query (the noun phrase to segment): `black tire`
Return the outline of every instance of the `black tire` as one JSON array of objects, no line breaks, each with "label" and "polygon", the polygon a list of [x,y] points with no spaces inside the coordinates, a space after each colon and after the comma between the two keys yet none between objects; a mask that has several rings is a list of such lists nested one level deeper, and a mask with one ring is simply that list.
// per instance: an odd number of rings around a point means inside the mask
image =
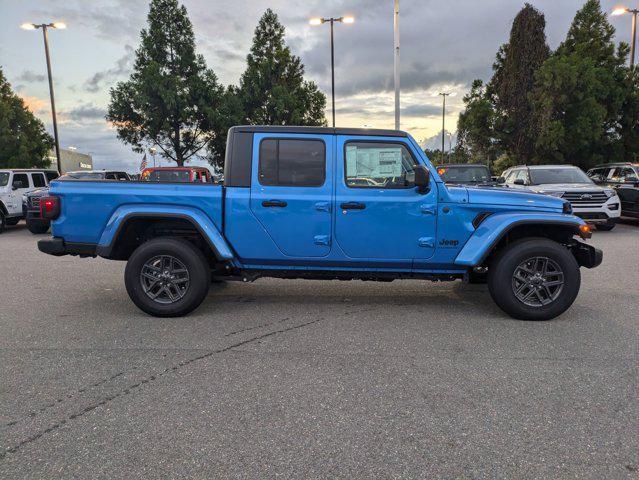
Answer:
[{"label": "black tire", "polygon": [[6,218],[4,213],[0,209],[0,234],[3,232],[6,226]]},{"label": "black tire", "polygon": [[20,222],[21,218],[17,217],[12,217],[14,218],[6,218],[6,225],[9,226],[14,226],[18,224]]},{"label": "black tire", "polygon": [[[197,308],[205,298],[208,292],[210,284],[210,272],[208,263],[203,253],[190,243],[170,238],[158,238],[143,244],[136,249],[128,260],[125,270],[125,283],[128,294],[137,307],[148,314],[158,317],[177,317],[186,315]],[[176,291],[177,286],[172,284],[170,279],[164,279],[170,284],[169,289],[174,292],[178,292],[175,296],[183,295],[178,300],[164,300],[172,303],[160,303],[163,299],[154,300],[150,297],[162,288],[162,283],[153,290],[149,290],[147,285],[142,282],[149,282],[148,277],[143,274],[143,267],[147,273],[151,265],[159,265],[153,262],[160,257],[171,257],[177,260],[176,264],[182,264],[176,271],[186,271],[187,282],[182,281],[187,284]],[[167,293],[160,296],[174,296]],[[146,294],[145,287],[150,293]],[[164,263],[164,258],[159,261]]]},{"label": "black tire", "polygon": [[49,222],[40,221],[36,220],[31,220],[27,219],[26,223],[29,231],[33,234],[44,234],[48,231],[50,226]]},{"label": "black tire", "polygon": [[[498,253],[491,263],[488,278],[488,284],[490,295],[498,306],[515,319],[540,321],[553,319],[567,310],[572,304],[578,295],[581,280],[579,266],[573,254],[563,245],[545,238],[530,238],[514,242]],[[538,270],[536,260],[533,268],[526,262],[536,258],[547,259],[546,265],[550,273],[537,276],[531,273],[525,281],[521,281],[522,268],[530,268],[534,271]],[[544,287],[560,280],[564,280],[560,288],[556,285]],[[519,299],[530,294],[531,290],[538,290],[532,292],[529,299]],[[531,305],[523,302],[540,303],[537,305]],[[544,273],[543,259],[540,264]],[[557,279],[550,282],[550,278]]]}]

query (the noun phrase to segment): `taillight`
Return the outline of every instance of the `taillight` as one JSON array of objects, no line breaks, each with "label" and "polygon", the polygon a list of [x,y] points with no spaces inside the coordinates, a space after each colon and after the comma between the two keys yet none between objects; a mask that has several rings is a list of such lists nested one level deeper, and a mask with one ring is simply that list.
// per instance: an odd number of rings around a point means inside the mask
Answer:
[{"label": "taillight", "polygon": [[53,220],[59,217],[60,213],[60,197],[51,196],[49,197],[44,197],[41,199],[40,208],[42,218]]}]

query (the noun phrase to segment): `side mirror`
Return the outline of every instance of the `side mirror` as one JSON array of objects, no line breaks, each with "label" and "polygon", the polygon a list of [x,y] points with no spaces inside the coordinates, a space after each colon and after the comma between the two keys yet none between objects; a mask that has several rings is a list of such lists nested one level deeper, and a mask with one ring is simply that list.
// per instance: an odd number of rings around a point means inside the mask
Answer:
[{"label": "side mirror", "polygon": [[429,190],[430,180],[430,172],[425,166],[421,165],[416,165],[414,168],[414,172],[415,176],[414,183],[420,193],[424,193]]},{"label": "side mirror", "polygon": [[497,177],[496,179],[496,183],[499,184],[504,184],[505,182],[505,178],[503,177]]},{"label": "side mirror", "polygon": [[512,182],[516,185],[523,185],[521,186],[525,185],[525,181],[522,179],[517,179]]},{"label": "side mirror", "polygon": [[12,185],[12,189],[15,190],[23,188],[25,188],[23,182],[20,180],[15,180]]}]

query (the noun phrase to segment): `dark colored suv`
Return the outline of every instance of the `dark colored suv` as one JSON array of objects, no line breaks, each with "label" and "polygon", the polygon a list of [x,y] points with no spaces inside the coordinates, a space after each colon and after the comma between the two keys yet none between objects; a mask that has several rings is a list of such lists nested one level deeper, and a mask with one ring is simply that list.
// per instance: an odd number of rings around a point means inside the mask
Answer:
[{"label": "dark colored suv", "polygon": [[639,218],[639,163],[612,163],[598,166],[589,170],[587,174],[595,183],[602,186],[611,187],[615,189],[621,202],[621,216]]}]

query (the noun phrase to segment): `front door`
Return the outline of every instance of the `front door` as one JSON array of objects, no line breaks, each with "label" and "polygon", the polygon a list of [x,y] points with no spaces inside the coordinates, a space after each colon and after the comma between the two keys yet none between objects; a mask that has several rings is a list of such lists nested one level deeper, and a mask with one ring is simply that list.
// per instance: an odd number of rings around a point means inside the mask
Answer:
[{"label": "front door", "polygon": [[333,137],[329,135],[287,135],[255,134],[252,169],[251,196],[250,203],[252,212],[264,228],[273,242],[284,256],[302,258],[327,256],[331,251],[332,232],[331,223]]},{"label": "front door", "polygon": [[372,264],[386,263],[404,267],[412,265],[412,259],[429,259],[435,251],[436,223],[436,186],[433,182],[428,192],[420,193],[414,185],[414,166],[420,162],[411,144],[403,139],[392,138],[386,139],[377,138],[356,140],[346,137],[338,137],[337,145],[336,214],[336,242],[347,256],[354,259],[370,259]]}]

